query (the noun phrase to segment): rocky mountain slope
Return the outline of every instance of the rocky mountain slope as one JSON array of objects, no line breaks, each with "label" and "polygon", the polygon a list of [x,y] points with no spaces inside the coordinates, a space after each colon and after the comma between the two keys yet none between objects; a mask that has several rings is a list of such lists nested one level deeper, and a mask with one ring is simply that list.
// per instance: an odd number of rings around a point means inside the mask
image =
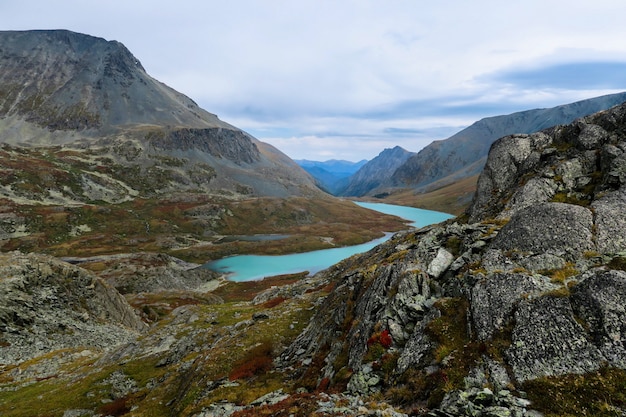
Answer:
[{"label": "rocky mountain slope", "polygon": [[491,145],[494,141],[503,136],[518,133],[527,134],[561,124],[568,124],[578,118],[604,110],[626,101],[626,93],[620,93],[590,99],[546,109],[538,109],[519,112],[508,115],[485,118],[443,141],[435,141],[410,159],[393,174],[391,182],[395,186],[408,186],[414,188],[422,188],[437,181],[439,185],[448,183],[480,173]]},{"label": "rocky mountain slope", "polygon": [[[139,176],[154,176],[153,170],[162,175],[162,184],[170,189],[263,196],[311,195],[317,193],[311,178],[286,156],[271,146],[259,141],[202,109],[190,99],[149,76],[140,63],[121,43],[62,30],[48,31],[0,32],[0,142],[13,145],[26,143],[49,147],[63,145],[64,150],[72,149],[74,159],[88,165],[116,165],[131,178]],[[105,193],[130,195],[141,191],[121,183],[120,179],[105,172],[98,175],[88,173],[80,180],[86,184],[98,183]],[[76,197],[60,186],[54,191],[71,199]]]},{"label": "rocky mountain slope", "polygon": [[[418,230],[404,231],[367,253],[357,255],[311,277],[285,277],[265,283],[227,283],[211,288],[200,275],[181,274],[181,281],[166,296],[133,291],[163,291],[145,284],[150,271],[174,273],[189,268],[164,258],[158,268],[142,269],[142,256],[131,261],[142,275],[138,288],[127,287],[126,298],[151,326],[136,337],[135,319],[101,310],[99,291],[109,291],[90,273],[33,255],[10,255],[3,292],[7,301],[2,311],[3,347],[10,349],[31,332],[57,340],[75,340],[86,331],[81,321],[123,326],[122,337],[103,352],[98,338],[85,338],[84,346],[40,344],[40,355],[23,362],[13,357],[0,366],[0,413],[9,416],[37,415],[80,416],[122,415],[149,416],[355,416],[614,416],[626,413],[626,327],[626,104],[568,124],[528,135],[505,136],[493,144],[474,199],[465,216]],[[92,258],[83,265],[111,279],[117,266]],[[60,328],[38,317],[70,312]],[[44,300],[53,300],[42,314],[35,313]],[[129,275],[122,275],[121,285],[128,285]],[[76,285],[68,283],[68,276],[78,280]]]},{"label": "rocky mountain slope", "polygon": [[535,109],[482,119],[445,140],[435,141],[407,159],[404,163],[392,170],[385,172],[379,172],[377,180],[367,186],[367,178],[362,178],[363,185],[357,186],[357,178],[351,179],[357,193],[349,194],[359,196],[396,192],[399,189],[413,189],[420,193],[445,186],[476,175],[482,171],[490,147],[493,142],[503,136],[517,133],[528,134],[560,124],[568,124],[578,118],[604,110],[626,101],[626,93],[620,93],[590,99],[546,109]]},{"label": "rocky mountain slope", "polygon": [[[43,252],[59,256],[89,256],[137,252],[156,252],[201,262],[236,253],[302,251],[366,241],[402,227],[401,222],[360,208],[322,192],[306,172],[279,150],[220,120],[180,93],[149,76],[140,63],[121,43],[62,30],[0,32],[0,249]],[[222,235],[287,234],[291,237],[280,242],[243,243],[237,241],[220,244]],[[316,231],[309,225],[323,223]]]},{"label": "rocky mountain slope", "polygon": [[[52,258],[34,254],[23,254],[14,252],[0,255],[0,356],[0,362],[7,371],[6,365],[15,366],[35,359],[39,362],[38,379],[58,373],[62,363],[93,354],[89,352],[64,358],[61,352],[79,349],[92,349],[100,352],[108,348],[134,340],[147,326],[139,317],[123,296],[114,288],[92,273]],[[19,380],[28,376],[14,373],[13,379]],[[61,357],[48,358],[44,355],[54,352]]]},{"label": "rocky mountain slope", "polygon": [[414,153],[408,151],[398,146],[391,149],[385,149],[376,157],[370,161],[349,178],[349,183],[345,188],[339,192],[339,195],[346,196],[363,196],[376,189],[387,182],[390,175],[406,162]]},{"label": "rocky mountain slope", "polygon": [[[428,415],[539,415],[528,410],[535,407],[550,415],[620,415],[626,404],[620,387],[626,380],[625,328],[626,274],[626,176],[626,104],[564,126],[528,135],[504,136],[493,145],[479,183],[476,197],[465,218],[415,232],[396,235],[392,241],[324,273],[337,287],[321,305],[308,327],[280,358],[298,368],[307,363],[302,372],[361,395],[380,391],[397,401],[417,407],[436,408]],[[573,402],[567,391],[578,391],[579,399]],[[600,384],[605,389],[593,391],[592,385]]]},{"label": "rocky mountain slope", "polygon": [[[0,208],[2,249],[19,244],[21,250],[0,255],[0,415],[12,417],[189,416],[453,416],[617,416],[626,414],[626,104],[540,132],[503,137],[492,144],[472,205],[464,215],[441,224],[398,233],[388,242],[310,277],[303,274],[250,283],[226,282],[192,264],[158,252],[155,248],[213,250],[219,244],[202,241],[202,232],[251,218],[256,226],[277,221],[309,229],[320,214],[304,200],[236,200],[231,206],[209,197],[183,193],[159,199],[156,175],[127,182],[113,176],[118,168],[89,148],[3,146],[2,152],[3,188],[10,195]],[[111,204],[96,199],[80,205],[81,198],[106,198],[105,176],[110,188],[131,189],[158,196]],[[39,248],[68,255],[64,260],[30,252]],[[168,150],[169,138],[159,135],[151,139]],[[100,252],[88,258],[83,251],[95,242]],[[214,145],[185,136],[188,143],[209,148]],[[90,182],[67,181],[90,172]],[[173,171],[180,163],[160,157]],[[318,220],[316,227],[338,228]]]}]

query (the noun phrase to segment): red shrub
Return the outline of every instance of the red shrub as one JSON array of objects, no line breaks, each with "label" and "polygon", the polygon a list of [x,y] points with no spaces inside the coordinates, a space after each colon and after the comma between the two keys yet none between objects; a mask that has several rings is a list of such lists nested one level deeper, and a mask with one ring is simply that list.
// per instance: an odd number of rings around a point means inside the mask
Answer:
[{"label": "red shrub", "polygon": [[246,379],[264,373],[270,370],[273,365],[272,350],[272,346],[270,342],[264,342],[252,349],[240,360],[235,363],[233,368],[229,375],[229,380]]},{"label": "red shrub", "polygon": [[115,400],[109,403],[104,404],[99,408],[99,412],[107,416],[115,416],[113,417],[121,416],[128,413],[130,409],[127,404],[127,398],[123,397]]},{"label": "red shrub", "polygon": [[320,392],[324,392],[327,391],[330,385],[330,380],[327,376],[320,381],[319,385],[316,390],[316,391]]},{"label": "red shrub", "polygon": [[391,346],[393,342],[392,338],[388,330],[384,330],[380,335],[379,340],[379,342],[384,348],[389,349]]},{"label": "red shrub", "polygon": [[261,305],[265,308],[272,308],[284,302],[287,299],[284,297],[281,296],[270,299]]},{"label": "red shrub", "polygon": [[381,331],[383,332],[373,334],[367,341],[367,345],[370,346],[377,343],[381,345],[383,348],[388,349],[392,346],[393,340],[388,330]]}]

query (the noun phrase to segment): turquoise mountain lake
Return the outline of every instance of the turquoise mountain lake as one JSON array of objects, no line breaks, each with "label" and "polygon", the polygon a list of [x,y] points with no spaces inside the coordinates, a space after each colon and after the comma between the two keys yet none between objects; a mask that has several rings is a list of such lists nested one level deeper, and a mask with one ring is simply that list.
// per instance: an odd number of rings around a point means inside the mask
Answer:
[{"label": "turquoise mountain lake", "polygon": [[[223,274],[227,274],[228,279],[235,281],[249,281],[271,276],[309,271],[310,275],[316,273],[333,265],[355,254],[365,252],[390,238],[393,234],[388,232],[385,236],[363,244],[345,247],[340,247],[302,253],[272,256],[264,255],[239,255],[225,258],[207,263],[204,267]],[[387,214],[394,215],[412,221],[411,226],[419,228],[431,224],[438,223],[453,217],[451,214],[402,206],[378,203],[367,203],[355,202],[360,206]]]}]

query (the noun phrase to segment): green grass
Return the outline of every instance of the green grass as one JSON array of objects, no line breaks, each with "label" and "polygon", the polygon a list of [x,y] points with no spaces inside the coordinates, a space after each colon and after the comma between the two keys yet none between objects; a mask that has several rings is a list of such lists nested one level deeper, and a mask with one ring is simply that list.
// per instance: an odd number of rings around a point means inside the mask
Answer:
[{"label": "green grass", "polygon": [[610,417],[622,415],[615,407],[623,409],[626,405],[626,371],[620,369],[604,368],[599,371],[584,375],[570,375],[537,379],[524,383],[523,388],[527,393],[533,409],[543,412],[546,417],[560,417],[587,416]]},{"label": "green grass", "polygon": [[98,405],[97,398],[87,394],[93,393],[99,382],[106,378],[111,372],[103,372],[89,373],[88,367],[78,367],[72,370],[74,375],[84,375],[75,377],[70,380],[59,377],[54,377],[47,380],[20,387],[13,391],[9,390],[0,392],[0,415],[7,417],[62,416],[65,410],[82,408],[93,409]]},{"label": "green grass", "polygon": [[[61,417],[66,409],[80,409],[121,412],[133,408],[132,416],[156,417],[173,415],[188,416],[196,414],[212,403],[223,399],[244,405],[269,392],[282,388],[289,391],[293,385],[287,377],[273,369],[271,358],[294,340],[308,323],[313,312],[312,306],[316,298],[324,293],[320,291],[295,299],[287,299],[275,305],[253,305],[246,301],[231,301],[220,304],[193,304],[188,307],[199,318],[192,322],[177,324],[177,316],[167,314],[136,341],[141,345],[173,333],[179,341],[182,337],[188,337],[192,346],[198,346],[202,349],[189,349],[180,360],[163,365],[161,360],[172,352],[166,351],[146,356],[136,355],[100,367],[96,363],[97,357],[82,358],[63,367],[59,374],[45,380],[33,380],[30,385],[20,386],[8,376],[9,369],[0,369],[0,384],[5,390],[0,391],[0,415],[11,417],[42,416]],[[121,372],[136,383],[137,391],[112,402],[102,403],[111,399],[111,385],[105,382],[113,372]],[[264,358],[265,366],[245,375],[237,376],[240,385],[229,386],[206,392],[207,383],[232,376],[260,356]],[[231,300],[245,300],[269,285],[279,285],[290,281],[275,279],[254,287],[253,293],[240,286],[228,288]],[[269,313],[271,319],[253,321],[252,316],[259,311]],[[20,365],[25,369],[43,358]],[[157,298],[151,298],[151,302],[158,302]],[[258,347],[271,346],[270,350]],[[5,389],[14,386],[14,391]],[[249,322],[242,326],[237,323]]]}]

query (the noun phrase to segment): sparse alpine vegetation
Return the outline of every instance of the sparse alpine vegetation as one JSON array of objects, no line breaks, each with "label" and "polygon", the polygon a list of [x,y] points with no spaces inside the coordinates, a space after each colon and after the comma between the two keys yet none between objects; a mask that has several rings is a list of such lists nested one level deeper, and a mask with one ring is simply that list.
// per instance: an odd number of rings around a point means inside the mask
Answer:
[{"label": "sparse alpine vegetation", "polygon": [[[291,167],[259,142],[210,118],[178,128],[141,124],[94,139],[86,124],[41,127],[27,110],[14,106],[18,96],[5,86],[0,131],[7,135],[6,124],[31,123],[26,131],[51,134],[39,146],[3,145],[0,151],[0,229],[3,253],[0,257],[0,414],[11,417],[182,416],[456,416],[613,416],[626,414],[626,331],[623,324],[626,319],[626,104],[546,131],[504,137],[493,143],[470,208],[460,217],[418,230],[402,231],[369,252],[357,255],[311,277],[301,273],[246,283],[229,282],[195,266],[206,259],[242,252],[281,252],[286,244],[301,251],[371,239],[381,230],[399,230],[403,224],[322,195],[299,180],[287,181]],[[115,80],[121,89],[149,80],[140,64],[121,46],[65,32],[41,32],[78,52],[113,49],[103,58],[103,83]],[[291,234],[285,241],[254,244],[220,237],[260,233]],[[190,110],[179,117],[206,117],[187,99],[167,89]],[[118,111],[98,113],[102,116],[89,126],[105,126]],[[38,46],[28,34],[11,34],[13,41]],[[47,80],[40,93],[53,94],[57,80]],[[248,171],[247,180],[226,181],[242,170]],[[29,103],[39,106],[46,100],[41,97]]]}]

